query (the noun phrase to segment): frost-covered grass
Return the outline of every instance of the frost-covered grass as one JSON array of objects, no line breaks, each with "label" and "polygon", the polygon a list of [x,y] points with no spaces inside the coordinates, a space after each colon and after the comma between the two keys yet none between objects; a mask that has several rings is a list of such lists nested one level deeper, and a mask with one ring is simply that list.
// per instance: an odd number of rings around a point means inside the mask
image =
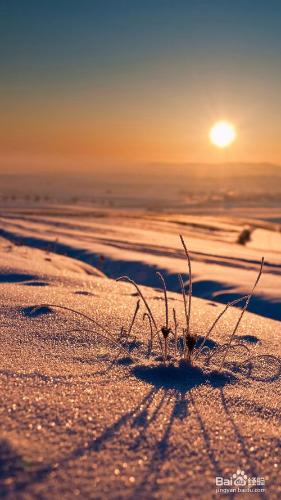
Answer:
[{"label": "frost-covered grass", "polygon": [[219,369],[222,369],[227,359],[230,349],[239,348],[241,344],[233,344],[237,331],[260,279],[263,271],[264,259],[262,259],[259,272],[255,282],[249,294],[228,303],[215,319],[209,328],[199,338],[192,331],[192,268],[190,255],[182,234],[180,238],[187,264],[187,271],[188,279],[186,288],[182,274],[178,274],[179,286],[182,297],[183,316],[185,323],[180,326],[175,308],[171,309],[165,279],[161,272],[156,273],[161,283],[163,292],[164,316],[162,323],[158,321],[153,313],[153,309],[144,295],[139,285],[131,278],[127,276],[120,277],[116,281],[126,281],[134,286],[139,297],[127,328],[123,325],[117,335],[110,328],[103,325],[89,315],[69,307],[53,304],[40,304],[34,308],[33,313],[41,307],[62,309],[88,320],[93,325],[98,341],[104,340],[115,349],[118,349],[113,361],[118,359],[121,354],[139,359],[137,354],[132,355],[129,348],[129,343],[137,338],[132,339],[132,333],[137,316],[140,310],[140,302],[145,310],[143,314],[143,322],[144,328],[149,327],[147,343],[147,358],[151,357],[152,352],[157,355],[157,344],[161,362],[166,366],[172,364],[176,365],[183,362],[192,366],[202,359],[209,361],[214,355],[214,351],[206,356],[206,343],[214,329],[229,308],[233,306],[241,306],[241,312],[226,342],[216,348],[216,353],[221,350],[222,356]]},{"label": "frost-covered grass", "polygon": [[[132,278],[125,276],[118,278],[118,281],[126,281],[132,284],[135,288],[146,309],[144,319],[148,317],[150,329],[149,345],[151,346],[154,338],[157,338],[160,350],[164,364],[167,365],[168,359],[172,362],[180,360],[192,364],[198,359],[203,350],[207,340],[215,327],[226,312],[229,307],[241,304],[241,312],[237,321],[226,343],[216,349],[223,349],[223,356],[220,368],[221,370],[226,360],[229,350],[234,347],[232,343],[239,326],[261,277],[264,263],[264,258],[262,258],[259,272],[256,280],[249,294],[228,303],[220,314],[216,318],[211,326],[199,341],[195,335],[191,333],[191,312],[192,290],[192,272],[190,255],[182,235],[179,236],[183,247],[188,267],[188,291],[186,292],[182,275],[179,274],[179,282],[183,300],[183,304],[185,324],[181,329],[181,337],[178,336],[178,325],[175,308],[173,311],[173,322],[171,321],[169,311],[169,303],[166,284],[163,276],[159,271],[157,274],[162,282],[164,298],[165,318],[165,322],[162,324],[157,323],[153,314],[152,309],[137,283]],[[169,357],[170,349],[173,354]]]}]

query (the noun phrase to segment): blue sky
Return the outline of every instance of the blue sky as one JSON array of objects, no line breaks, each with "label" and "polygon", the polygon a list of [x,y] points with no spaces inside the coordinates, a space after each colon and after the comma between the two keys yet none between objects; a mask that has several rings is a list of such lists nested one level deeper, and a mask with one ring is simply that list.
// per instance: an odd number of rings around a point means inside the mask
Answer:
[{"label": "blue sky", "polygon": [[[274,0],[214,0],[210,1],[126,0],[79,0],[1,0],[0,4],[1,128],[5,133],[0,144],[2,155],[80,155],[99,159],[122,160],[161,160],[166,159],[180,161],[213,159],[213,153],[204,142],[206,130],[213,120],[225,117],[238,123],[241,129],[241,140],[233,151],[234,159],[281,161],[281,151],[278,144],[280,106],[279,93],[281,86],[281,2]],[[78,140],[79,126],[84,139]],[[144,130],[149,130],[150,140],[145,137]],[[53,121],[47,114],[52,109]],[[151,143],[155,135],[155,149]],[[70,119],[76,125],[70,128]],[[91,146],[91,133],[94,138]]]}]

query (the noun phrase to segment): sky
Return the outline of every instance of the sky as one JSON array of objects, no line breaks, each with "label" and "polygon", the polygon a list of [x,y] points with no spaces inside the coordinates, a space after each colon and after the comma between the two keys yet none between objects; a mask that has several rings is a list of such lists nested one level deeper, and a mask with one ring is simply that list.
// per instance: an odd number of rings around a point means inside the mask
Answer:
[{"label": "sky", "polygon": [[[237,161],[281,163],[281,94],[281,2],[277,0],[6,0],[0,0],[0,170],[48,167],[64,169],[74,167],[101,168],[106,164],[148,164],[152,162],[184,163]],[[222,119],[230,120],[237,128],[237,140],[228,150],[220,150],[211,145],[207,135],[213,123]]]}]

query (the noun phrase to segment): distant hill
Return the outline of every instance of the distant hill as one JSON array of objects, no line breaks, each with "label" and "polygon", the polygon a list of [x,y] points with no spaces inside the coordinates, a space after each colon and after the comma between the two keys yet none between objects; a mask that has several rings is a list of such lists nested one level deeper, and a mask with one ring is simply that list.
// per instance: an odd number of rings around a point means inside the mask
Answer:
[{"label": "distant hill", "polygon": [[24,202],[66,202],[84,201],[99,204],[105,204],[122,207],[132,206],[143,207],[175,207],[179,209],[183,209],[188,206],[202,206],[217,205],[222,206],[231,204],[235,206],[246,205],[279,206],[281,195],[281,167],[273,164],[254,164],[242,163],[212,164],[186,164],[154,163],[149,165],[104,167],[93,170],[72,171],[60,173],[49,172],[34,174],[0,174],[0,195],[3,202],[12,202],[20,199]]}]

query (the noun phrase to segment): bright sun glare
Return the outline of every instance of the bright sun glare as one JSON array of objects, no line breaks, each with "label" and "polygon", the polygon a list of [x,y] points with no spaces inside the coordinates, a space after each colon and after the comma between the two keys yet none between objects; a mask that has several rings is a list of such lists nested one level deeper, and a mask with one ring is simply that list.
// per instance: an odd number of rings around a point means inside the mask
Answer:
[{"label": "bright sun glare", "polygon": [[234,127],[231,123],[224,121],[219,121],[221,122],[216,122],[211,129],[209,134],[210,140],[214,145],[220,148],[225,148],[231,145],[236,138],[236,132]]}]

